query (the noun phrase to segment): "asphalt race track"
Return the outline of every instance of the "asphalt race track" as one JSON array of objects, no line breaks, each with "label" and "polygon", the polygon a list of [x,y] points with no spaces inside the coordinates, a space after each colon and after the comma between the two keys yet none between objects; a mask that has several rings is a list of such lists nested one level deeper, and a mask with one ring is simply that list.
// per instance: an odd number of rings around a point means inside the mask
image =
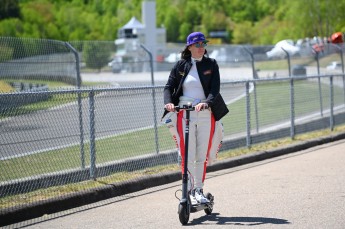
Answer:
[{"label": "asphalt race track", "polygon": [[[0,159],[4,159],[14,157],[48,151],[54,149],[80,144],[80,135],[78,107],[77,102],[73,102],[50,109],[17,116],[1,120],[0,123],[1,130],[0,137]],[[153,125],[152,115],[144,115],[140,116],[135,112],[133,112],[133,108],[143,107],[143,104],[147,104],[141,112],[146,112],[152,114],[153,110],[152,103],[152,96],[148,93],[139,96],[130,94],[125,96],[114,97],[110,91],[97,95],[95,104],[97,112],[95,117],[97,133],[97,138],[109,136],[140,128],[148,127]],[[101,73],[96,75],[92,74],[87,74],[83,76],[83,80],[87,81],[108,82],[114,85],[123,86],[138,86],[143,85],[150,86],[150,73],[131,73],[125,74]],[[244,95],[245,89],[243,85],[235,86],[228,84],[222,87],[221,91],[226,102],[230,102],[235,99]],[[88,99],[82,99],[82,111],[84,123],[83,129],[85,135],[85,140],[88,140],[89,122],[89,103]],[[159,120],[163,112],[163,94],[156,91],[156,105],[157,117]],[[168,72],[158,72],[156,76],[155,86],[163,85],[168,76]],[[224,78],[227,82],[230,78]]]}]

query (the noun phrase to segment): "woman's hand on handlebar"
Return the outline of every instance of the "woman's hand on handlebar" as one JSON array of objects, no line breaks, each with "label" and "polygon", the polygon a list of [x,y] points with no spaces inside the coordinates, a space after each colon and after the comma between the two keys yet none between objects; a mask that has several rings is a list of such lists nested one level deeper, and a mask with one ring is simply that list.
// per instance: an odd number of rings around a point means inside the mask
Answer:
[{"label": "woman's hand on handlebar", "polygon": [[[206,103],[198,103],[193,109],[198,112],[204,110],[204,109],[208,109],[208,104]],[[169,104],[165,104],[165,109],[170,112],[173,112],[177,110],[174,108],[180,108],[177,111],[182,108],[176,107],[175,106],[173,103],[167,103]]]},{"label": "woman's hand on handlebar", "polygon": [[208,108],[208,104],[206,103],[198,103],[195,107],[195,111],[199,112],[200,111]]},{"label": "woman's hand on handlebar", "polygon": [[165,109],[170,112],[171,112],[175,111],[175,107],[173,103],[167,103],[169,104],[165,104]]}]

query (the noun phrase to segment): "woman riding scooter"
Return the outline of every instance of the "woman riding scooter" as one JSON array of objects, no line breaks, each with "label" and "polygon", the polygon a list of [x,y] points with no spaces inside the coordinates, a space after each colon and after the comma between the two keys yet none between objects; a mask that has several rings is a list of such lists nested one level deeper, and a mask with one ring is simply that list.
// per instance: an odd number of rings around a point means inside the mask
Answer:
[{"label": "woman riding scooter", "polygon": [[[187,38],[187,42],[185,47],[181,54],[181,59],[174,66],[171,71],[167,82],[164,88],[164,101],[166,113],[175,111],[175,106],[182,107],[187,104],[191,104],[195,109],[190,112],[189,134],[188,155],[188,169],[190,177],[188,184],[188,188],[192,202],[203,203],[208,203],[209,201],[204,195],[203,191],[207,165],[209,160],[214,158],[220,147],[223,135],[223,130],[222,125],[219,121],[228,111],[226,105],[220,95],[220,81],[219,68],[216,60],[208,57],[206,48],[208,41],[201,32],[193,32]],[[177,133],[174,137],[178,146],[182,162],[181,169],[184,165],[184,154],[185,150],[184,145],[185,140],[183,134],[185,130],[185,111],[181,110],[177,115],[176,127]]]}]

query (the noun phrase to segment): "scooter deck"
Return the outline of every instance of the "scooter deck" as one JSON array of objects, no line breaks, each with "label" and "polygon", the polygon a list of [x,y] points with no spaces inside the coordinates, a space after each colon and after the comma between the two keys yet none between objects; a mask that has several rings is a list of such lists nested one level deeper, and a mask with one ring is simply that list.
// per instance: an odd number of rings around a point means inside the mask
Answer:
[{"label": "scooter deck", "polygon": [[209,208],[209,205],[212,203],[205,203],[203,204],[196,204],[191,206],[191,213],[192,213],[202,210]]}]

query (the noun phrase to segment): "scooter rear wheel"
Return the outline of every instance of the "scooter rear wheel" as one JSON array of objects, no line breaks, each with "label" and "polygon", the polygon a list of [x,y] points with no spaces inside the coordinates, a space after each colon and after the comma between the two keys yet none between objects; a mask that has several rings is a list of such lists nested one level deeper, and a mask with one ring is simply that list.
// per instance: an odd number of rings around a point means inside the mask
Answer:
[{"label": "scooter rear wheel", "polygon": [[214,201],[214,197],[211,193],[207,193],[205,196],[210,202],[208,205],[208,207],[204,209],[204,211],[207,215],[211,215],[211,214],[213,210]]},{"label": "scooter rear wheel", "polygon": [[187,224],[189,220],[190,212],[188,205],[189,204],[182,204],[180,203],[178,207],[178,209],[179,219],[182,225],[186,225]]}]

